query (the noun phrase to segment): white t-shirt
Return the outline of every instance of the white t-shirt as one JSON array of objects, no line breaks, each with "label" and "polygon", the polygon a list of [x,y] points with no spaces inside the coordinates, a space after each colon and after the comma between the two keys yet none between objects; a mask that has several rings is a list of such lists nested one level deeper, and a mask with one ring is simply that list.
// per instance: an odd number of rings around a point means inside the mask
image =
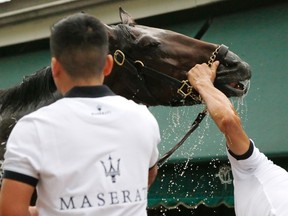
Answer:
[{"label": "white t-shirt", "polygon": [[46,107],[40,109],[24,117],[17,123],[8,140],[4,164],[4,177],[10,178],[36,185],[38,194],[37,207],[40,215],[66,215],[117,216],[121,215],[130,216],[146,216],[148,175],[149,168],[155,165],[158,159],[157,145],[160,141],[160,134],[157,122],[153,116],[145,106],[137,104],[120,96],[113,95],[105,85],[104,86],[75,88],[65,97]]},{"label": "white t-shirt", "polygon": [[276,165],[257,149],[254,145],[253,141],[251,141],[250,148],[247,154],[247,158],[243,157],[239,160],[235,159],[231,154],[231,151],[228,155],[231,164],[234,181],[234,189],[235,211],[237,216],[288,216],[288,174],[286,170]]}]

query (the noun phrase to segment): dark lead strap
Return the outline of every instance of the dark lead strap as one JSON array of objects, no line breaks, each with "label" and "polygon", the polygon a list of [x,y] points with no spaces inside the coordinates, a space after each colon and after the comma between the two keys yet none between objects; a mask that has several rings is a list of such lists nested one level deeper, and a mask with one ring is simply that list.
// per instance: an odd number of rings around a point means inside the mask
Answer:
[{"label": "dark lead strap", "polygon": [[162,166],[162,165],[166,160],[168,158],[183,144],[190,135],[199,125],[206,115],[207,113],[206,107],[201,113],[199,113],[197,117],[192,124],[191,128],[188,131],[180,141],[171,149],[160,158],[157,163],[159,167]]}]

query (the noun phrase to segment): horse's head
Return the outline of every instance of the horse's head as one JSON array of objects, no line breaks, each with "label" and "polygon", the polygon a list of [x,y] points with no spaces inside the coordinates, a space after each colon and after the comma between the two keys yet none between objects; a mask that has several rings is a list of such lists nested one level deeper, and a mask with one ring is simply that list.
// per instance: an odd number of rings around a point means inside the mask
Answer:
[{"label": "horse's head", "polygon": [[[123,23],[113,26],[107,26],[109,34],[110,46],[110,53],[114,55],[115,62],[113,71],[105,82],[117,93],[141,103],[149,105],[164,105],[173,106],[192,105],[200,102],[189,96],[185,98],[177,92],[181,85],[181,81],[187,79],[186,74],[195,64],[208,62],[213,53],[219,45],[205,42],[172,31],[144,26],[138,25],[134,22],[133,18],[120,8],[120,16]],[[251,73],[248,64],[240,59],[236,54],[222,47],[216,58],[220,61],[215,82],[215,86],[229,97],[238,97],[244,95],[247,91],[247,81],[251,78]],[[198,94],[194,92],[191,94]]]},{"label": "horse's head", "polygon": [[[123,23],[113,26],[107,26],[109,36],[110,48],[110,53],[114,55],[115,62],[112,73],[105,79],[105,83],[116,93],[140,103],[152,106],[154,105],[175,106],[192,105],[202,102],[193,96],[198,94],[192,91],[192,94],[186,97],[178,93],[183,81],[187,79],[186,74],[195,64],[200,63],[208,62],[210,58],[217,49],[218,45],[194,39],[172,31],[144,26],[137,25],[131,17],[120,8],[120,16]],[[35,110],[45,105],[52,103],[60,97],[56,90],[56,87],[52,78],[50,65],[25,78],[22,83],[5,90],[0,91],[0,131],[0,141],[3,140],[1,137],[7,137],[10,132],[6,133],[4,129],[10,124],[22,116]],[[238,97],[244,95],[247,91],[247,81],[251,78],[251,74],[248,64],[241,60],[236,54],[222,47],[216,56],[222,62],[218,68],[215,86],[229,97]],[[183,89],[184,93],[191,88]],[[9,126],[10,131],[13,128]]]}]

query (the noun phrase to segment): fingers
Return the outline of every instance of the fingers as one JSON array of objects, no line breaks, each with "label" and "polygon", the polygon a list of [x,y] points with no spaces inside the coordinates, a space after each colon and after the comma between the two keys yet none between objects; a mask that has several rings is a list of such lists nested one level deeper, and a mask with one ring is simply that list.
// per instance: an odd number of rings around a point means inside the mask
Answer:
[{"label": "fingers", "polygon": [[211,74],[210,78],[212,83],[213,83],[216,77],[216,72],[219,65],[220,64],[219,61],[214,61],[216,62],[213,62],[210,69],[211,73]]},{"label": "fingers", "polygon": [[199,71],[199,72],[204,73],[210,71],[214,74],[215,74],[220,63],[218,62],[220,61],[216,61],[212,63],[211,67],[210,67],[205,63],[200,64],[196,64],[193,68],[190,69],[189,73]]},{"label": "fingers", "polygon": [[187,75],[189,81],[192,86],[197,89],[198,87],[196,86],[200,83],[207,82],[214,82],[216,76],[216,72],[219,65],[219,61],[216,61],[212,63],[211,67],[207,66],[209,65],[205,63],[200,64],[196,64],[192,69],[191,68]]}]

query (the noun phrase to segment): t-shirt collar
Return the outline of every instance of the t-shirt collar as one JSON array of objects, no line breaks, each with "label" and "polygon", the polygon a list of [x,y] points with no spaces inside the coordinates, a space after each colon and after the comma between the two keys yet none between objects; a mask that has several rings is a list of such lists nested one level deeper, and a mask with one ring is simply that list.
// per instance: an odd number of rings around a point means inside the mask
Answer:
[{"label": "t-shirt collar", "polygon": [[88,97],[92,98],[99,97],[107,96],[111,96],[115,95],[109,87],[105,85],[100,85],[98,86],[78,86],[74,87],[65,94],[64,97]]}]

